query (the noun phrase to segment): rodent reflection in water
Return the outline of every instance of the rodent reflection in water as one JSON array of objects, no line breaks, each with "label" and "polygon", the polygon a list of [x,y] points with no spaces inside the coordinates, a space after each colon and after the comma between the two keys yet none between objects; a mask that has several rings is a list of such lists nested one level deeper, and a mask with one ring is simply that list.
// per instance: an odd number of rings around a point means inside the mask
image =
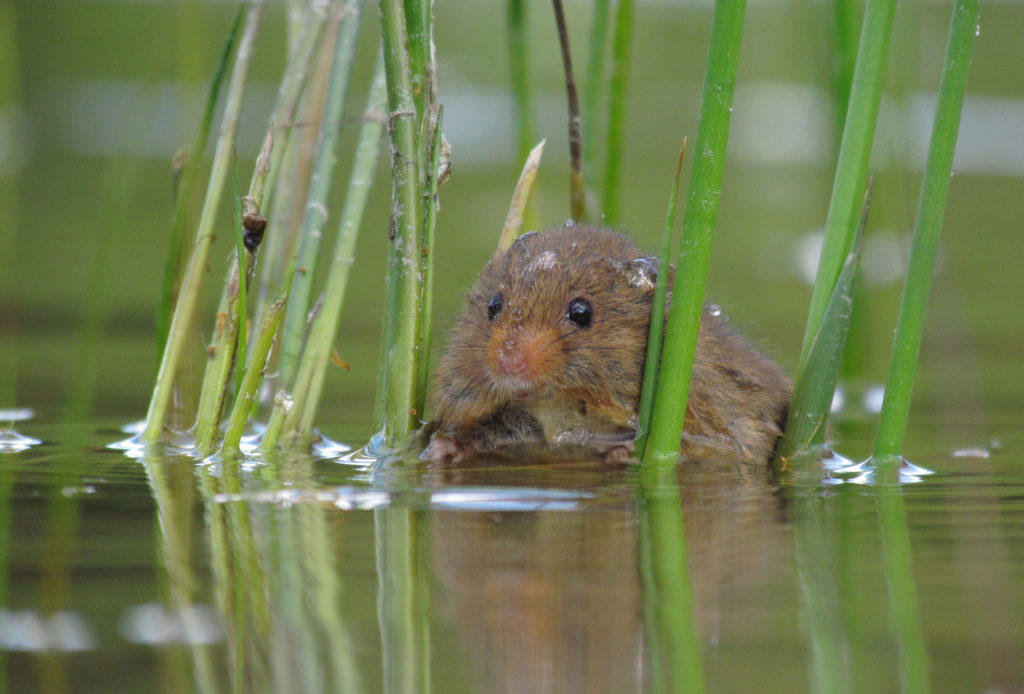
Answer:
[{"label": "rodent reflection in water", "polygon": [[[624,234],[605,228],[571,225],[541,233],[527,234],[491,259],[468,296],[450,343],[439,364],[433,396],[435,417],[426,430],[430,435],[424,459],[460,461],[478,452],[568,449],[601,454],[613,460],[627,457],[632,451],[658,260],[640,251]],[[768,461],[785,421],[793,385],[779,367],[733,330],[718,312],[705,309],[702,316],[681,447],[687,455],[728,451],[751,463]]]}]

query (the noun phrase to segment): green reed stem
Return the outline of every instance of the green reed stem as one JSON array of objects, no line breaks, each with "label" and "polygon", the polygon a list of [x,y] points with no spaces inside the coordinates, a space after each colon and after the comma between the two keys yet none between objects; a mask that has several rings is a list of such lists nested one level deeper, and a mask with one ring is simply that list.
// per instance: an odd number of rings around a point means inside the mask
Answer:
[{"label": "green reed stem", "polygon": [[507,0],[507,20],[511,79],[516,107],[517,125],[517,141],[519,160],[526,160],[534,142],[534,129],[532,115],[532,95],[529,84],[529,64],[526,44],[527,34],[527,5],[525,0]]},{"label": "green reed stem", "polygon": [[787,467],[794,458],[817,462],[816,456],[824,442],[824,432],[839,374],[839,370],[850,327],[863,233],[868,214],[871,188],[869,183],[860,224],[853,247],[836,282],[832,296],[813,344],[804,369],[798,374],[783,436],[777,448],[776,461],[781,468]]},{"label": "green reed stem", "polygon": [[718,0],[715,4],[695,149],[695,155],[687,201],[681,245],[677,259],[670,314],[668,319],[662,360],[653,409],[650,434],[644,456],[645,466],[674,465],[678,458],[708,269],[710,250],[720,197],[741,38],[746,4],[744,0]]},{"label": "green reed stem", "polygon": [[164,351],[170,327],[171,313],[176,301],[182,263],[185,256],[185,228],[188,222],[188,210],[194,188],[197,183],[219,96],[231,57],[237,43],[245,6],[241,3],[230,29],[209,89],[200,127],[190,148],[176,188],[174,214],[157,318],[157,339],[158,357]]},{"label": "green reed stem", "polygon": [[686,139],[684,138],[677,162],[677,166],[668,206],[659,257],[659,270],[657,274],[645,360],[641,397],[638,410],[638,432],[635,442],[637,457],[642,459],[646,445],[654,399],[655,387],[660,366],[668,279],[671,256],[672,236],[681,174],[686,148]]},{"label": "green reed stem", "polygon": [[[283,426],[287,436],[307,440],[312,434],[314,416],[317,410],[332,346],[340,321],[347,283],[368,194],[374,177],[384,126],[386,93],[382,60],[378,60],[376,71],[370,88],[343,209],[341,215],[331,264],[327,271],[323,306],[313,322],[298,370],[293,391],[293,404],[284,419]],[[273,426],[269,426],[260,446],[266,451],[277,444],[277,437],[272,435]],[[280,408],[275,408],[271,420],[279,416]]]},{"label": "green reed stem", "polygon": [[419,545],[422,541],[417,527],[423,523],[422,515],[406,507],[396,505],[393,498],[390,507],[374,510],[378,589],[378,618],[380,626],[382,651],[386,654],[383,665],[384,691],[429,694],[429,657],[423,657],[429,648],[429,628],[423,619],[422,602],[426,598],[424,581],[419,580]]},{"label": "green reed stem", "polygon": [[221,452],[224,457],[237,456],[239,443],[253,403],[256,397],[270,354],[279,324],[286,305],[287,295],[282,295],[271,307],[254,337],[250,358],[245,367],[245,372],[230,415],[228,420]]},{"label": "green reed stem", "polygon": [[419,176],[417,135],[419,131],[413,97],[406,20],[400,0],[379,0],[392,146],[392,211],[387,256],[386,295],[395,301],[384,318],[383,365],[378,388],[385,388],[383,419],[377,428],[383,428],[387,442],[392,444],[410,434],[416,426],[417,419],[413,413],[419,372],[420,290],[419,274],[423,216],[421,212],[422,199]]},{"label": "green reed stem", "polygon": [[607,138],[602,200],[605,224],[613,226],[618,222],[620,188],[627,99],[626,89],[632,49],[634,10],[634,0],[619,0],[616,13],[612,51],[612,67],[611,71]]},{"label": "green reed stem", "polygon": [[[229,387],[229,381],[238,343],[239,314],[236,303],[230,299],[231,290],[226,288],[221,298],[217,313],[213,342],[209,348],[209,355],[201,387],[196,419],[193,433],[197,454],[204,457],[211,451],[215,443]],[[237,262],[233,259],[230,272],[232,278],[228,281],[234,284],[234,279],[237,275]]]},{"label": "green reed stem", "polygon": [[[0,333],[0,372],[0,409],[16,407],[18,375],[20,319],[15,311],[13,298],[18,282],[18,240],[20,229],[21,176],[16,172],[5,172],[0,178],[0,212],[5,220],[0,229],[0,291],[5,299],[0,306],[0,322],[4,326]],[[21,43],[23,34],[19,31],[18,10],[14,3],[2,3],[0,7],[0,109],[12,115],[20,113],[24,96],[21,75]],[[14,421],[0,421],[0,433],[14,430]],[[0,685],[4,684],[3,678],[4,656],[0,656]],[[12,132],[17,132],[18,119],[12,119]],[[0,564],[0,573],[7,569],[5,564]],[[9,505],[0,515],[10,511]]]},{"label": "green reed stem", "polygon": [[[929,655],[924,635],[912,564],[912,550],[910,541],[901,485],[881,483],[874,486],[874,495],[882,537],[883,560],[890,601],[890,619],[899,649],[901,693],[906,694],[927,694],[931,691]],[[966,0],[976,7],[978,0]]]},{"label": "green reed stem", "polygon": [[414,402],[415,416],[422,418],[425,414],[432,344],[432,314],[434,278],[434,257],[436,230],[436,216],[438,205],[438,189],[442,175],[441,169],[447,166],[447,162],[442,163],[442,144],[443,108],[439,108],[433,115],[431,146],[425,185],[424,208],[425,213],[423,242],[421,247],[420,262],[421,281],[420,318],[419,367],[416,397]]},{"label": "green reed stem", "polygon": [[[283,137],[276,138],[280,143],[273,150],[266,185],[273,191],[294,127],[294,119],[304,87],[311,70],[315,53],[326,25],[326,6],[319,3],[310,3],[298,31],[294,49],[289,55],[276,98],[271,120],[273,127],[283,131]],[[332,4],[333,12],[342,11],[338,8],[340,3],[336,0]]]},{"label": "green reed stem", "polygon": [[638,501],[641,531],[641,571],[645,592],[644,616],[645,628],[656,651],[651,660],[658,668],[652,675],[655,682],[662,685],[655,691],[695,694],[705,691],[700,639],[695,628],[693,590],[687,567],[684,523],[679,489],[674,468],[666,474],[648,468],[641,470],[642,492]]},{"label": "green reed stem", "polygon": [[278,365],[277,388],[292,391],[300,354],[307,334],[311,292],[324,229],[328,216],[327,203],[337,157],[337,150],[344,108],[348,95],[358,33],[364,0],[353,0],[345,6],[344,16],[337,18],[337,37],[327,96],[320,124],[314,167],[307,198],[300,238],[298,257],[291,275],[289,287],[289,301],[284,322],[280,359]]},{"label": "green reed stem", "polygon": [[[255,261],[255,252],[250,252],[243,246],[237,249],[228,271],[217,312],[212,342],[201,388],[193,434],[198,455],[205,456],[213,448],[229,390],[229,378],[234,364],[239,365],[236,370],[241,378],[246,343],[244,323],[247,319],[244,278],[248,277]],[[269,129],[265,138],[262,150],[255,164],[248,195],[244,198],[239,197],[236,182],[236,205],[241,204],[246,214],[258,214],[263,200],[264,186],[273,145],[273,130]],[[242,219],[235,219],[236,234],[242,234]],[[245,272],[239,273],[239,257],[244,258]]]},{"label": "green reed stem", "polygon": [[789,486],[793,550],[796,577],[799,585],[806,629],[810,637],[813,683],[812,690],[824,694],[849,694],[853,692],[851,672],[848,660],[851,643],[840,611],[839,580],[834,563],[830,558],[834,551],[834,541],[830,536],[825,505],[826,501],[817,480],[803,479]]},{"label": "green reed stem", "polygon": [[189,333],[210,246],[213,239],[213,226],[234,144],[241,107],[244,84],[253,53],[253,47],[266,0],[253,0],[247,15],[245,29],[238,49],[229,89],[206,196],[195,238],[195,244],[184,274],[181,291],[173,316],[167,343],[147,414],[145,428],[140,439],[149,442],[156,441],[163,431],[175,376]]},{"label": "green reed stem", "polygon": [[[285,270],[297,247],[298,223],[292,224],[292,211],[304,195],[296,190],[303,187],[296,182],[304,179],[297,174],[300,148],[291,146],[295,118],[306,83],[313,66],[313,60],[329,16],[334,16],[340,11],[340,0],[333,0],[329,6],[324,2],[303,2],[305,9],[301,13],[293,3],[289,11],[289,54],[281,80],[270,119],[270,128],[274,130],[277,142],[269,168],[267,205],[275,224],[274,232],[269,236],[261,274],[256,315],[263,315],[270,303],[286,285],[291,274]],[[277,184],[284,168],[287,172]]]},{"label": "green reed stem", "polygon": [[979,19],[979,0],[957,0],[953,12],[927,159],[916,218],[911,252],[896,331],[875,450],[875,458],[880,460],[891,459],[901,455],[923,331],[925,315],[947,196],[966,85],[967,73]]},{"label": "green reed stem", "polygon": [[582,131],[582,158],[585,183],[588,191],[596,191],[596,183],[598,152],[599,115],[601,96],[603,92],[605,71],[605,57],[610,13],[608,0],[595,0],[592,4],[591,32],[589,42],[587,65],[587,75],[584,89]]},{"label": "green reed stem", "polygon": [[802,348],[798,374],[803,371],[812,345],[842,266],[850,251],[854,235],[859,205],[865,190],[870,155],[881,97],[882,83],[896,0],[867,0],[856,64],[827,219],[825,237],[817,271]]},{"label": "green reed stem", "polygon": [[[242,218],[242,202],[239,182],[237,160],[237,155],[234,161],[234,224],[236,232],[235,266],[238,279],[236,306],[238,329],[236,352],[237,364],[246,364],[247,326],[247,289],[248,261],[249,255],[246,250],[244,242],[244,232]],[[239,368],[237,375],[236,390],[241,387],[242,372]],[[246,268],[241,270],[243,259],[245,258]]]},{"label": "green reed stem", "polygon": [[422,122],[427,96],[428,84],[427,67],[429,60],[430,30],[430,0],[404,0],[405,12],[409,46],[410,74],[413,98],[417,111],[417,120]]},{"label": "green reed stem", "polygon": [[837,152],[841,142],[857,58],[857,53],[860,7],[857,0],[832,0],[830,7],[832,14],[832,39],[834,44],[830,52],[831,68],[830,73],[831,93],[833,104],[834,130],[835,145]]}]

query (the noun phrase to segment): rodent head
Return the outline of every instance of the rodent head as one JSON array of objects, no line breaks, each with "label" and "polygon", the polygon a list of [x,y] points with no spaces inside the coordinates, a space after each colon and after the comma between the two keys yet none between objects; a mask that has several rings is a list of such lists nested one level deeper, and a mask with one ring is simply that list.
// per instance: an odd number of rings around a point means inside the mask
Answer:
[{"label": "rodent head", "polygon": [[470,293],[450,345],[439,366],[434,400],[440,424],[464,423],[485,415],[507,402],[521,398],[568,394],[600,408],[634,410],[639,394],[658,261],[642,254],[625,235],[607,229],[569,225],[542,234],[530,233],[517,240],[507,252],[494,255]]}]

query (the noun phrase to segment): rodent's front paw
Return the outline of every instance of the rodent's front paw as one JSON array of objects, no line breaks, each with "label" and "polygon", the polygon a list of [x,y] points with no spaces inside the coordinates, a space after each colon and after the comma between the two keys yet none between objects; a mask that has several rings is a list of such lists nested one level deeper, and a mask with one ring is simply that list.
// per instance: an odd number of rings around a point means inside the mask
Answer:
[{"label": "rodent's front paw", "polygon": [[606,451],[604,455],[604,461],[607,463],[621,463],[636,462],[635,453],[635,447],[631,441],[629,445],[617,446]]},{"label": "rodent's front paw", "polygon": [[468,457],[470,451],[454,438],[437,431],[432,434],[427,446],[420,455],[419,459],[437,462],[459,462]]},{"label": "rodent's front paw", "polygon": [[603,455],[605,463],[619,463],[635,461],[635,440],[633,432],[622,432],[615,434],[600,434],[592,435],[586,444],[592,451]]}]

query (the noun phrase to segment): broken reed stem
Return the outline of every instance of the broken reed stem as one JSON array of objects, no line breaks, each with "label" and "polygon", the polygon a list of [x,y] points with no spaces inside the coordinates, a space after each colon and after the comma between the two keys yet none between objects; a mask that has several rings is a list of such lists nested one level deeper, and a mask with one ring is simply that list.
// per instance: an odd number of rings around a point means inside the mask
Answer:
[{"label": "broken reed stem", "polygon": [[253,53],[253,48],[266,0],[254,0],[247,15],[244,32],[240,42],[230,83],[205,201],[197,229],[194,247],[185,270],[178,302],[175,307],[167,341],[147,415],[145,428],[139,438],[145,442],[155,442],[163,431],[176,373],[186,344],[197,301],[209,249],[213,239],[213,226],[234,144],[241,107],[245,81]]},{"label": "broken reed stem", "polygon": [[586,202],[582,168],[581,123],[578,97],[573,72],[568,32],[562,4],[562,0],[552,0],[558,33],[565,76],[567,94],[570,161],[570,215],[573,220],[583,223],[586,219]]},{"label": "broken reed stem", "polygon": [[498,251],[503,253],[509,249],[514,241],[523,234],[524,217],[539,167],[546,140],[543,140],[531,150],[526,158],[521,174],[517,182],[498,244]]}]

